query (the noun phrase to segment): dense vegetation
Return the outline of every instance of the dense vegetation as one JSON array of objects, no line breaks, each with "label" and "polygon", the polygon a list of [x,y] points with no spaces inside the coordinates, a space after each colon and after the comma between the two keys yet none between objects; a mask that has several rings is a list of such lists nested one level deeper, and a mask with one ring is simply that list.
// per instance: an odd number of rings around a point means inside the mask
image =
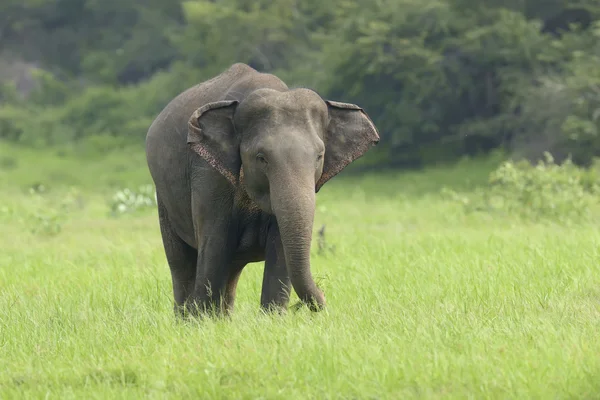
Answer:
[{"label": "dense vegetation", "polygon": [[[600,8],[598,0],[478,0],[356,0],[307,1],[283,0],[172,1],[160,0],[114,1],[78,0],[0,0],[0,79],[5,78],[0,93],[0,138],[33,146],[84,142],[102,150],[133,141],[141,141],[153,117],[176,93],[217,73],[235,62],[245,62],[262,71],[275,72],[292,85],[316,88],[324,97],[354,102],[364,107],[380,128],[383,139],[375,161],[400,165],[422,165],[501,148],[534,159],[549,151],[560,161],[570,154],[576,163],[587,164],[600,152]],[[14,83],[16,65],[36,65],[32,78]]]}]

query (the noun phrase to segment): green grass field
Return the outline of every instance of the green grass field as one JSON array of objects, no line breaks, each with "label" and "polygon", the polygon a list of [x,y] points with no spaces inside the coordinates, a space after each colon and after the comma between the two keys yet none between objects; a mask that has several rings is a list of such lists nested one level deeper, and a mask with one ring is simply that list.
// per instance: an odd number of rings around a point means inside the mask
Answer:
[{"label": "green grass field", "polygon": [[[143,151],[122,152],[102,158],[17,149],[0,144],[0,399],[42,398],[174,398],[258,399],[551,398],[600,399],[600,232],[594,219],[568,225],[529,222],[508,216],[463,212],[461,206],[439,195],[442,185],[466,192],[485,182],[495,160],[472,162],[420,172],[338,176],[319,193],[315,230],[326,225],[326,250],[319,255],[316,237],[313,249],[313,273],[327,295],[328,309],[315,315],[304,308],[281,317],[264,315],[259,311],[262,264],[249,265],[242,275],[234,314],[231,319],[178,322],[172,314],[171,281],[160,238],[156,213],[152,208],[116,218],[109,215],[108,200],[117,189],[149,183]],[[48,191],[33,197],[26,189],[41,182]],[[56,211],[64,198],[70,198],[71,208],[61,214]]]}]

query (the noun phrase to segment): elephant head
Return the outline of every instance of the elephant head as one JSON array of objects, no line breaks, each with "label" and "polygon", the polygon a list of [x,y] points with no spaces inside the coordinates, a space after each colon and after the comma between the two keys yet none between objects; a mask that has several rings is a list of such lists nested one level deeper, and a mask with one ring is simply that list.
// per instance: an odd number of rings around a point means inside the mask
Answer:
[{"label": "elephant head", "polygon": [[188,141],[191,148],[230,181],[235,188],[242,187],[248,195],[262,210],[275,216],[278,225],[288,270],[292,285],[298,296],[314,310],[320,309],[325,303],[324,296],[314,283],[310,269],[310,252],[315,206],[315,193],[329,180],[380,140],[377,129],[363,110],[356,105],[323,100],[316,92],[306,89],[298,89],[287,91],[277,91],[269,89],[258,89],[241,101],[222,101],[208,104],[197,110],[189,120]]}]

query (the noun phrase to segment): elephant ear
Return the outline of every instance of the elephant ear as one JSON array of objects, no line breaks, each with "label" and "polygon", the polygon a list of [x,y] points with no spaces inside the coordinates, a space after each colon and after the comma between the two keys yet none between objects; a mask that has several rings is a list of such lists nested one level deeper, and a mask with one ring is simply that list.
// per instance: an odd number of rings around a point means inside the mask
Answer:
[{"label": "elephant ear", "polygon": [[199,155],[228,180],[234,186],[238,184],[241,161],[239,153],[239,139],[235,133],[233,118],[238,102],[234,101],[219,101],[204,105],[193,113],[188,122],[188,131],[187,142],[191,149]]},{"label": "elephant ear", "polygon": [[379,135],[376,127],[363,109],[356,105],[331,101],[325,101],[328,106],[330,120],[326,131],[325,144],[325,151],[323,173],[316,186],[316,192],[329,180],[340,172],[349,164],[364,154],[371,146],[376,145],[379,141]]}]

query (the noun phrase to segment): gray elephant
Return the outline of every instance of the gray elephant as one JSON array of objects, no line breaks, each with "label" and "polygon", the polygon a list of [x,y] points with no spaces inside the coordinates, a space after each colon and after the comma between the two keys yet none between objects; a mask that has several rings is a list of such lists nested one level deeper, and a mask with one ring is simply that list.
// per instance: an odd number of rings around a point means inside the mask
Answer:
[{"label": "gray elephant", "polygon": [[265,260],[260,306],[267,310],[285,310],[288,305],[291,287],[311,310],[319,311],[326,303],[324,295],[314,282],[310,268],[310,251],[315,205],[315,194],[329,180],[379,141],[377,129],[364,111],[356,105],[323,100],[317,93],[308,89],[291,89],[276,76],[259,72],[244,64],[235,64],[219,75],[187,90],[172,100],[156,118],[147,132],[146,149],[148,166],[156,187],[160,228],[165,252],[171,273],[176,311],[193,313],[211,311],[228,313],[233,309],[238,279],[246,264]]}]

